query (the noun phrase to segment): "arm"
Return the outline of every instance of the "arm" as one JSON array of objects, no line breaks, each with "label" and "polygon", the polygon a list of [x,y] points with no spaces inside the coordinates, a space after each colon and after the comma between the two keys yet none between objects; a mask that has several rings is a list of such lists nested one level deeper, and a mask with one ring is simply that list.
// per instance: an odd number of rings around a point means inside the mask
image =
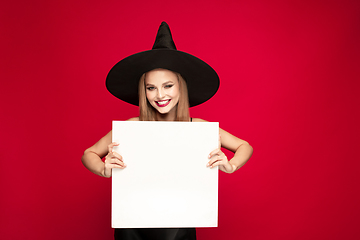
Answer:
[{"label": "arm", "polygon": [[214,155],[217,154],[219,159],[212,164],[211,167],[218,165],[220,170],[227,173],[232,173],[240,168],[249,160],[253,153],[253,149],[248,142],[238,138],[231,134],[220,128],[220,138],[221,146],[233,152],[234,152],[234,156],[229,161],[224,153],[219,148]]},{"label": "arm", "polygon": [[[249,143],[241,139],[240,139],[233,135],[220,128],[219,131],[219,148],[211,152],[209,156],[210,161],[207,166],[211,168],[217,166],[218,166],[221,171],[228,173],[233,173],[244,165],[250,158],[253,152],[253,148],[249,144]],[[221,147],[223,147],[235,153],[229,162],[226,156],[221,150]],[[194,120],[201,122],[201,121],[205,122],[205,120],[199,119]]]},{"label": "arm", "polygon": [[[82,162],[84,166],[92,172],[100,176],[105,177],[111,177],[111,168],[125,168],[126,166],[122,160],[121,155],[117,153],[112,151],[113,147],[119,144],[111,142],[112,136],[112,131],[111,131],[96,143],[92,146],[84,151],[82,158]],[[105,162],[101,161],[104,156],[105,158]]]},{"label": "arm", "polygon": [[[92,172],[100,176],[107,177],[111,177],[111,168],[120,168],[122,169],[126,167],[126,165],[123,161],[122,156],[113,150],[113,147],[119,145],[116,143],[112,143],[112,131],[107,134],[96,143],[92,146],[90,148],[86,149],[82,157],[82,162],[84,166]],[[138,121],[138,118],[132,118],[128,121]],[[103,162],[102,160],[105,156],[105,161]]]}]

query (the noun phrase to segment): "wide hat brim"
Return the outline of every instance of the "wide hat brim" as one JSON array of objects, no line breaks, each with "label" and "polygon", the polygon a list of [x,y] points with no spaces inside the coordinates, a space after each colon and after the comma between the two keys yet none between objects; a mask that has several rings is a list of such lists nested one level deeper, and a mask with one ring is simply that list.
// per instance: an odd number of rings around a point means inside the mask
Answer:
[{"label": "wide hat brim", "polygon": [[118,62],[109,72],[106,81],[106,86],[111,94],[124,101],[134,105],[139,105],[138,88],[138,84],[140,79],[143,74],[149,71],[160,68],[166,69],[180,74],[186,81],[188,89],[189,103],[190,107],[198,105],[210,99],[215,94],[219,87],[219,78],[215,70],[202,60],[194,56],[184,52],[173,49],[160,48],[134,54]]}]

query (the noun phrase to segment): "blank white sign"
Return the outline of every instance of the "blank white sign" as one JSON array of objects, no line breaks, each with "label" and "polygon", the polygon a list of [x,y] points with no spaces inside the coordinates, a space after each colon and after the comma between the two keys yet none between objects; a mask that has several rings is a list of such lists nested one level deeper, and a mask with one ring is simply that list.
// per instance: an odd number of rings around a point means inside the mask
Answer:
[{"label": "blank white sign", "polygon": [[218,167],[211,169],[206,166],[209,153],[218,147],[219,135],[219,124],[214,122],[166,122],[144,121],[113,121],[112,139],[121,144],[113,149],[122,155],[124,161],[128,166],[124,169],[113,169],[112,176],[112,228],[150,228],[217,227],[218,211]]}]

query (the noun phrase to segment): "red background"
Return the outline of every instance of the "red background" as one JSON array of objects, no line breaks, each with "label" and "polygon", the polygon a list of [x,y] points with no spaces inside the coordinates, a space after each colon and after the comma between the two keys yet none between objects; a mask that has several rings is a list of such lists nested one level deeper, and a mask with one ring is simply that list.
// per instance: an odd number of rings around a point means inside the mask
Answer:
[{"label": "red background", "polygon": [[105,89],[105,78],[110,68],[119,60],[131,54],[151,48],[160,22],[164,20],[169,23],[178,49],[194,54],[207,62],[217,70],[221,80],[220,90],[209,102],[191,109],[191,116],[219,122],[222,128],[250,142],[254,149],[254,157],[240,170],[231,176],[220,172],[219,195],[219,228],[198,229],[198,239],[360,239],[359,216],[359,146],[360,14],[360,2],[356,0],[260,1],[245,0],[233,1],[122,1],[54,1],[37,0],[33,1],[2,1],[0,6],[1,62],[1,77],[0,98],[1,110],[0,239],[113,239],[110,224],[110,180],[96,176],[85,169],[80,162],[83,151],[110,130],[112,120],[124,120],[137,115],[138,109],[115,98]]}]

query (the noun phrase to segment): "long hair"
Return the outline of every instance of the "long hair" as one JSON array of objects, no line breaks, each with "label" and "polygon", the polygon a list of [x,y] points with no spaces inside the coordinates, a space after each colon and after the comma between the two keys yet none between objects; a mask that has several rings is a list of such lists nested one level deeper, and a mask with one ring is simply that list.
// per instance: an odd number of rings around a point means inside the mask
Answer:
[{"label": "long hair", "polygon": [[[140,113],[139,117],[140,121],[157,121],[156,116],[156,109],[154,109],[148,101],[146,95],[146,88],[145,84],[146,72],[141,77],[139,83],[138,91],[139,99],[139,109]],[[176,114],[175,121],[190,121],[189,106],[188,92],[186,82],[179,73],[174,73],[178,76],[179,88],[180,94],[178,104],[174,107],[176,107]]]}]

